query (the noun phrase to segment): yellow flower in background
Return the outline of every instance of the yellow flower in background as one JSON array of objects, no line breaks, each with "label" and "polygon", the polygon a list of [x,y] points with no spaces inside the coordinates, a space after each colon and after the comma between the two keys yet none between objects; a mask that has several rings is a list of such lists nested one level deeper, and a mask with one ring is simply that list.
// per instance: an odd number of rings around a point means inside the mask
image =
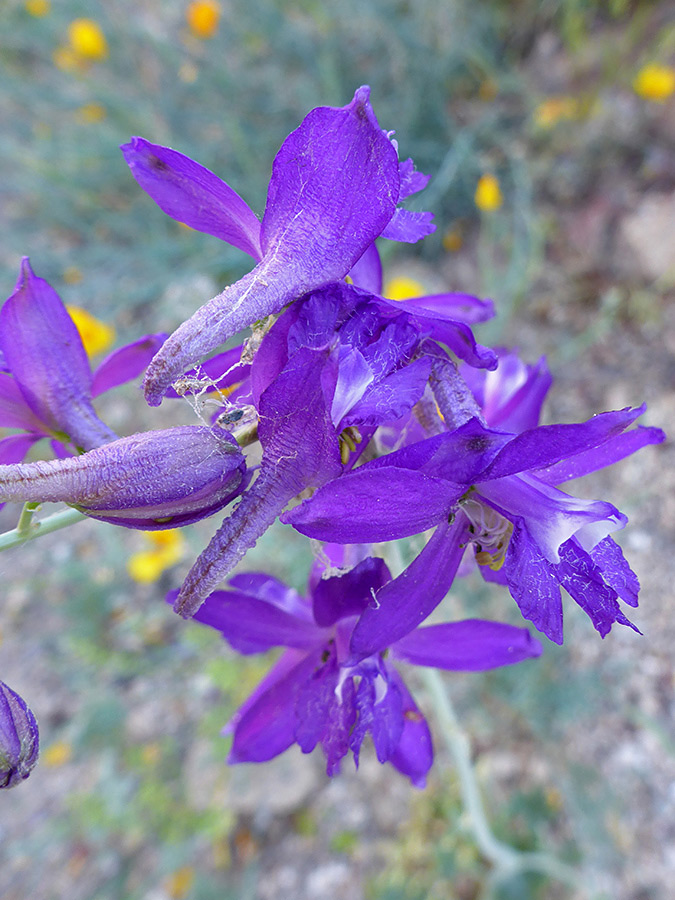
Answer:
[{"label": "yellow flower in background", "polygon": [[487,173],[480,177],[477,184],[474,199],[476,205],[481,211],[488,212],[496,210],[501,207],[503,200],[501,191],[498,179],[493,174]]},{"label": "yellow flower in background", "polygon": [[50,0],[26,0],[24,5],[27,12],[34,17],[39,18],[47,16],[51,10],[51,5]]},{"label": "yellow flower in background", "polygon": [[98,61],[105,59],[108,55],[108,45],[104,34],[97,22],[91,19],[81,18],[71,22],[68,28],[68,36],[71,49],[80,59]]},{"label": "yellow flower in background", "polygon": [[115,338],[115,328],[99,320],[80,307],[67,305],[67,309],[80,335],[86,351],[89,356],[94,356],[108,349],[112,344]]},{"label": "yellow flower in background", "polygon": [[72,748],[69,743],[62,741],[57,741],[41,752],[40,759],[43,765],[50,767],[59,767],[69,762],[72,757]]},{"label": "yellow flower in background", "polygon": [[52,57],[54,64],[63,71],[71,72],[82,68],[82,60],[69,46],[61,45],[54,50]]},{"label": "yellow flower in background", "polygon": [[103,105],[97,102],[87,102],[77,109],[77,116],[79,120],[85,124],[92,124],[104,120],[107,114],[106,109]]},{"label": "yellow flower in background", "polygon": [[534,121],[537,126],[542,129],[551,128],[561,121],[568,121],[576,118],[578,111],[578,103],[575,98],[566,96],[549,97],[539,104],[536,108],[533,115]]},{"label": "yellow flower in background", "polygon": [[393,300],[401,300],[424,295],[425,291],[421,283],[415,279],[405,276],[397,276],[388,280],[384,287],[384,296]]},{"label": "yellow flower in background", "polygon": [[181,900],[186,897],[192,887],[195,876],[195,871],[193,867],[189,866],[183,866],[172,873],[166,881],[166,887],[168,895],[175,900]]},{"label": "yellow flower in background", "polygon": [[639,72],[633,82],[633,87],[636,93],[645,99],[655,102],[663,102],[675,92],[675,70],[671,67],[654,63],[650,63],[644,66]]},{"label": "yellow flower in background", "polygon": [[140,583],[147,584],[157,581],[163,572],[182,558],[184,551],[184,540],[179,530],[175,529],[164,530],[144,533],[143,538],[150,545],[150,549],[133,554],[127,562],[127,570],[132,579]]},{"label": "yellow flower in background", "polygon": [[188,7],[186,14],[187,23],[192,34],[196,37],[202,39],[210,39],[217,33],[220,16],[220,4],[214,0],[193,0]]}]

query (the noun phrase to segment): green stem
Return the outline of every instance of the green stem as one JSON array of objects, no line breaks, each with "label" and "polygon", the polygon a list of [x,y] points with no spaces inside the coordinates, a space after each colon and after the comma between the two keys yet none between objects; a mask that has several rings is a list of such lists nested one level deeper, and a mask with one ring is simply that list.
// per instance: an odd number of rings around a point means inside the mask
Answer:
[{"label": "green stem", "polygon": [[27,503],[22,512],[17,528],[13,530],[0,535],[0,552],[19,545],[33,539],[53,532],[69,526],[87,518],[84,514],[73,508],[69,508],[55,514],[40,522],[32,523],[32,517],[34,510],[40,505],[37,503]]},{"label": "green stem", "polygon": [[445,684],[438,670],[429,668],[420,671],[433,701],[438,723],[447,746],[455,762],[463,804],[470,818],[471,828],[477,845],[483,856],[493,864],[495,869],[488,883],[488,897],[496,886],[519,872],[538,872],[579,889],[582,884],[580,876],[570,867],[545,853],[519,851],[499,840],[492,832],[471,758],[469,740],[461,727]]}]

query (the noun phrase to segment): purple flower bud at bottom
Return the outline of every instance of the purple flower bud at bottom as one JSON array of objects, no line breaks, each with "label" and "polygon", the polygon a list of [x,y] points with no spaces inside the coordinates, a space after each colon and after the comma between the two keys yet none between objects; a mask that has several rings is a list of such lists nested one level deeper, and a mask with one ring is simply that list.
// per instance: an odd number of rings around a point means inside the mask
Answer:
[{"label": "purple flower bud at bottom", "polygon": [[39,734],[35,717],[22,698],[4,683],[0,681],[0,788],[10,788],[27,778],[37,761],[39,748]]}]

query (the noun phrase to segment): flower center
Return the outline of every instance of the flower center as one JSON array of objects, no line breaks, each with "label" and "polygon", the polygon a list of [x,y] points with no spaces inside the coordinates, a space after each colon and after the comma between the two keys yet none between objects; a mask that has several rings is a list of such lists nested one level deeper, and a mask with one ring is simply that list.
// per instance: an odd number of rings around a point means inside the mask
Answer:
[{"label": "flower center", "polygon": [[513,532],[513,524],[493,509],[480,501],[468,497],[460,501],[460,506],[470,521],[469,531],[473,534],[471,539],[475,545],[475,557],[478,565],[486,566],[497,572],[503,565],[510,538]]}]

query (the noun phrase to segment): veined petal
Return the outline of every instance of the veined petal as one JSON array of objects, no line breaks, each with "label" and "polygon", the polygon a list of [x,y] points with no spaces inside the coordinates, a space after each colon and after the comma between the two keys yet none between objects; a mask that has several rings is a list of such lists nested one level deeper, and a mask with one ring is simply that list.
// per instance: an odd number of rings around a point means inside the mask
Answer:
[{"label": "veined petal", "polygon": [[545,558],[521,521],[516,521],[503,568],[511,595],[516,601],[524,618],[528,619],[540,631],[557,644],[563,644],[563,622],[562,603],[559,585],[554,573],[554,568]]},{"label": "veined petal", "polygon": [[0,465],[6,465],[20,462],[23,460],[33,444],[42,439],[43,435],[39,434],[33,435],[12,435],[0,439]]},{"label": "veined petal", "polygon": [[307,599],[301,596],[293,589],[274,577],[265,573],[249,572],[241,572],[230,578],[228,584],[231,588],[274,605],[292,615],[305,620],[312,621],[311,605]]},{"label": "veined petal", "polygon": [[416,170],[413,160],[409,158],[399,163],[400,185],[399,202],[411,195],[425,189],[431,177]]},{"label": "veined petal", "polygon": [[341,420],[341,426],[358,425],[367,425],[374,426],[399,418],[409,412],[422,395],[431,370],[431,360],[423,356],[402,368],[395,371],[367,387],[362,396],[351,408]]},{"label": "veined petal", "polygon": [[249,254],[257,261],[261,259],[260,238],[260,222],[252,210],[232,188],[210,171],[183,154],[139,137],[133,137],[129,143],[120,147],[135,179],[166,214],[198,231],[213,235]]},{"label": "veined petal", "polygon": [[42,434],[46,434],[46,427],[31,409],[11,374],[0,373],[0,427],[17,428]]},{"label": "veined petal", "polygon": [[602,540],[589,552],[594,563],[602,573],[603,580],[613,589],[624,602],[633,607],[638,607],[638,597],[640,586],[638,579],[623,556],[622,548],[609,536]]},{"label": "veined petal", "polygon": [[467,324],[474,324],[486,321],[494,317],[495,313],[493,300],[487,299],[481,299],[469,294],[457,292],[450,292],[409,298],[394,302],[406,311],[417,316],[420,320],[424,319],[457,322],[463,322]]},{"label": "veined petal", "polygon": [[521,474],[479,483],[477,489],[481,497],[509,519],[522,518],[530,535],[537,543],[543,555],[552,563],[559,563],[559,547],[574,535],[586,550],[590,550],[603,538],[613,531],[624,528],[627,518],[608,502],[585,500],[571,496],[550,486],[527,474]]},{"label": "veined petal", "polygon": [[397,207],[392,218],[382,232],[381,237],[391,240],[409,243],[414,243],[424,238],[435,231],[436,227],[432,221],[434,214],[430,212],[412,211]]},{"label": "veined petal", "polygon": [[338,377],[331,409],[331,418],[336,427],[340,425],[343,418],[362,397],[367,388],[374,381],[374,373],[359,350],[348,346],[340,346],[338,354]]},{"label": "veined petal", "polygon": [[21,274],[14,293],[8,299],[0,311],[0,348],[22,394],[31,410],[53,431],[65,433],[74,444],[83,449],[92,449],[113,440],[117,437],[97,416],[91,402],[91,373],[87,356],[76,328],[58,295],[46,281],[35,276],[26,257],[22,262]]},{"label": "veined petal", "polygon": [[543,402],[553,381],[543,356],[534,366],[526,365],[514,354],[500,354],[498,369],[485,374],[483,413],[486,421],[490,427],[517,433],[537,427]]},{"label": "veined petal", "polygon": [[282,516],[282,521],[293,526],[301,533],[320,540],[342,543],[362,543],[392,540],[422,532],[448,517],[464,490],[461,486],[411,470],[395,467],[369,468],[365,466],[320,488],[312,497]]},{"label": "veined petal", "polygon": [[423,550],[402,574],[382,587],[368,606],[354,628],[351,640],[352,661],[356,662],[372,654],[381,652],[419,626],[445,596],[451,585],[462,557],[468,531],[466,518],[461,515],[452,523],[444,522],[440,524]]},{"label": "veined petal", "polygon": [[114,351],[103,360],[94,372],[91,390],[93,398],[111,389],[127,382],[141,375],[157,351],[166,339],[166,333],[156,333],[142,337],[136,341]]},{"label": "veined petal", "polygon": [[498,622],[472,619],[418,628],[405,636],[392,647],[392,654],[397,658],[412,664],[457,671],[481,671],[515,663],[541,655],[542,647],[526,629]]},{"label": "veined petal", "polygon": [[368,101],[368,88],[359,88],[351,104],[341,109],[321,108],[311,111],[299,128],[286,139],[275,159],[261,234],[263,258],[255,269],[202,307],[170,337],[149,366],[145,382],[146,398],[151,405],[158,405],[166,388],[186,368],[238,331],[264,317],[277,312],[290,301],[307,292],[343,278],[374,240],[393,214],[399,191],[398,163],[395,150],[378,125]]}]

